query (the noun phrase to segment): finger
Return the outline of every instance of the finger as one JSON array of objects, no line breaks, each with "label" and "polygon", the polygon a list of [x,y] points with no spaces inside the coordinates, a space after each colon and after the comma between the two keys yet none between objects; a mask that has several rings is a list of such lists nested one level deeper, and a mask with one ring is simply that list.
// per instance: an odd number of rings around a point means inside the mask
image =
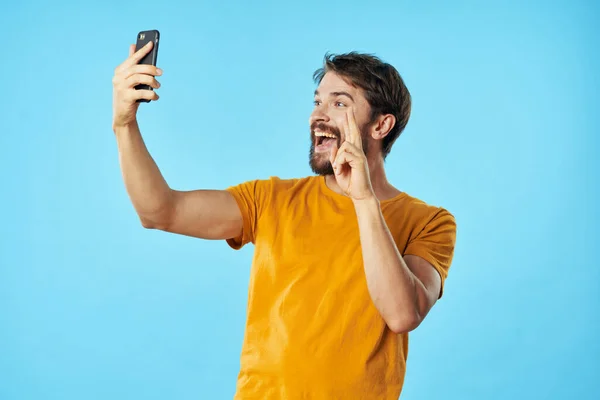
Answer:
[{"label": "finger", "polygon": [[344,120],[343,121],[343,125],[345,140],[345,142],[352,142],[352,133],[350,129],[349,120],[348,111],[346,111]]},{"label": "finger", "polygon": [[125,79],[135,74],[144,74],[149,75],[158,76],[162,75],[162,70],[152,65],[142,64],[138,64],[131,66],[122,72]]},{"label": "finger", "polygon": [[351,168],[356,165],[358,161],[359,161],[357,156],[348,152],[344,151],[345,152],[340,152],[337,156],[335,161],[334,164],[335,165],[334,170],[339,173],[343,170],[343,166],[347,164],[348,164],[349,168]]},{"label": "finger", "polygon": [[361,133],[360,133],[356,122],[354,109],[352,106],[349,110],[348,119],[350,131],[352,132],[352,137],[353,139],[352,144],[354,144],[357,148],[362,149],[362,142]]},{"label": "finger", "polygon": [[331,163],[334,171],[334,174],[339,175],[344,171],[344,166],[343,151],[338,151]]},{"label": "finger", "polygon": [[338,152],[338,148],[337,141],[334,141],[330,155],[329,160],[332,166],[333,166],[334,162]]},{"label": "finger", "polygon": [[139,63],[139,62],[150,50],[154,42],[148,42],[147,44],[136,52],[135,51],[135,45],[130,45],[130,54],[128,58],[121,64],[115,68],[115,74],[119,74],[131,66]]},{"label": "finger", "polygon": [[153,46],[153,42],[149,40],[149,42],[133,54],[125,61],[123,65],[126,67],[132,66],[133,65],[138,64],[141,59],[150,52]]},{"label": "finger", "polygon": [[346,151],[338,155],[338,160],[336,160],[336,164],[340,166],[347,164],[351,167],[349,168],[353,168],[355,167],[361,163],[361,158],[355,154],[350,153]]},{"label": "finger", "polygon": [[141,99],[150,100],[155,100],[155,101],[159,99],[159,95],[155,92],[151,90],[140,90],[130,89],[127,96],[126,96],[129,101],[134,102],[137,100]]},{"label": "finger", "polygon": [[145,44],[146,45],[137,51],[135,51],[135,45],[129,45],[129,57],[118,66],[115,70],[115,75],[117,75],[133,65],[139,63],[142,58],[149,52],[153,45],[152,41]]},{"label": "finger", "polygon": [[344,150],[345,146],[343,145],[347,142],[342,143],[342,144],[338,149],[337,145],[337,142],[333,144],[332,151],[330,157],[330,162],[336,174],[338,173],[338,158]]},{"label": "finger", "polygon": [[346,157],[347,160],[352,160],[353,163],[352,166],[356,166],[359,163],[364,163],[365,159],[364,153],[351,144],[346,142],[340,148],[336,157],[335,163],[339,163],[343,158],[341,157]]},{"label": "finger", "polygon": [[160,88],[160,83],[153,77],[149,75],[141,74],[136,74],[131,76],[125,80],[125,87],[130,88],[134,87],[139,84],[145,84],[150,86],[156,89]]},{"label": "finger", "polygon": [[337,153],[332,164],[335,167],[339,167],[341,164],[340,163],[344,154],[346,150],[345,142],[344,142],[337,152]]},{"label": "finger", "polygon": [[348,152],[355,155],[360,157],[362,151],[359,149],[353,144],[347,141],[345,141],[339,149],[338,152]]}]

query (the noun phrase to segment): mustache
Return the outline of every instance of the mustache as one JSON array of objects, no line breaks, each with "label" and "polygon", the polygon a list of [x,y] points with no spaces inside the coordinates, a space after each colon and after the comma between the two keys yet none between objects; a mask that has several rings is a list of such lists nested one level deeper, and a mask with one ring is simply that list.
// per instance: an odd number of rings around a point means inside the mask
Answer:
[{"label": "mustache", "polygon": [[322,122],[316,122],[312,124],[311,123],[310,129],[312,134],[314,135],[314,131],[317,130],[328,133],[333,134],[337,139],[341,138],[341,133],[339,129],[335,127],[332,127],[328,126]]}]

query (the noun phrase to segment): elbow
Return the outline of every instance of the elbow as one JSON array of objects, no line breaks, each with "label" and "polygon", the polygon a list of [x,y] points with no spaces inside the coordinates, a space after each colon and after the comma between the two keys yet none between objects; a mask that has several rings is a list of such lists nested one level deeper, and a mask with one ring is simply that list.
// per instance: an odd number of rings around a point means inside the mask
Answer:
[{"label": "elbow", "polygon": [[143,228],[147,229],[160,230],[167,230],[168,226],[168,224],[163,223],[154,219],[148,218],[141,216],[139,216],[140,221]]},{"label": "elbow", "polygon": [[160,230],[167,231],[171,227],[173,219],[174,213],[174,208],[169,204],[165,204],[164,206],[151,213],[138,211],[137,213],[141,224],[144,228],[149,229]]},{"label": "elbow", "polygon": [[407,333],[415,329],[419,326],[422,321],[421,316],[415,311],[409,313],[408,312],[401,315],[396,316],[393,318],[389,318],[386,322],[387,325],[392,332],[399,334]]},{"label": "elbow", "polygon": [[157,225],[151,220],[141,216],[139,217],[142,227],[148,229],[157,229]]}]

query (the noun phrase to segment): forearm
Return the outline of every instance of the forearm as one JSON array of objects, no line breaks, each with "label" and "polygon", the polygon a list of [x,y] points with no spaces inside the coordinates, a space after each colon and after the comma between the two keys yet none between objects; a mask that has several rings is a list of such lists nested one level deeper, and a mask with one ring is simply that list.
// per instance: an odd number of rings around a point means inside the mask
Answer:
[{"label": "forearm", "polygon": [[134,207],[145,227],[155,227],[167,220],[172,198],[172,192],[146,147],[136,121],[128,126],[115,127],[114,131],[117,140],[119,155],[119,160],[126,189]]},{"label": "forearm", "polygon": [[422,318],[419,314],[420,290],[421,283],[410,270],[406,264],[396,245],[383,217],[378,200],[375,198],[364,201],[354,203],[358,221],[365,273],[369,292],[376,307],[390,328],[395,331],[407,331],[413,329]]}]

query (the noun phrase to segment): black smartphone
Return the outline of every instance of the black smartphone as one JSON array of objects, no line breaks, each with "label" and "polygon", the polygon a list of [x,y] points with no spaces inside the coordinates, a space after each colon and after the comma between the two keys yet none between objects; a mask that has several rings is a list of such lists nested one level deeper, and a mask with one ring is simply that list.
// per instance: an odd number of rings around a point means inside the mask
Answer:
[{"label": "black smartphone", "polygon": [[[156,66],[157,64],[157,59],[159,44],[160,34],[158,30],[150,30],[146,31],[138,32],[136,43],[136,51],[145,46],[148,42],[152,41],[153,45],[152,50],[145,56],[140,60],[139,64],[144,64]],[[144,84],[134,86],[136,90],[153,90],[153,88],[148,85]],[[149,102],[151,100],[141,99],[137,102]]]}]

